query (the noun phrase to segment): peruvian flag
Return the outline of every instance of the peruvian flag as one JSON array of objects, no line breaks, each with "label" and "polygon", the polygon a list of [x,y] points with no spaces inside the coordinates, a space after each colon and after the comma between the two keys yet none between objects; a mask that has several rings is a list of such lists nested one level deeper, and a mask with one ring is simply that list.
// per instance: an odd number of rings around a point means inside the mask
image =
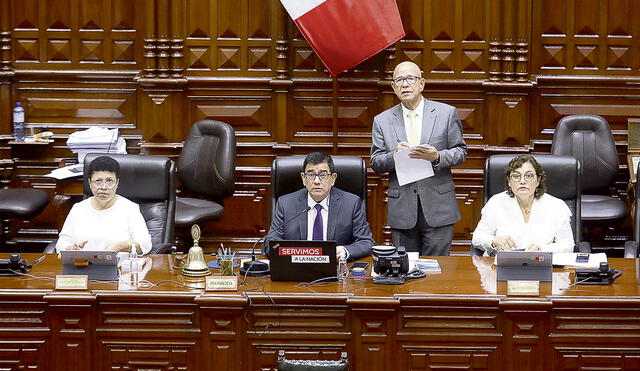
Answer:
[{"label": "peruvian flag", "polygon": [[400,39],[405,35],[397,6],[395,0],[281,0],[283,5],[315,52],[325,65],[333,76],[364,61]]}]

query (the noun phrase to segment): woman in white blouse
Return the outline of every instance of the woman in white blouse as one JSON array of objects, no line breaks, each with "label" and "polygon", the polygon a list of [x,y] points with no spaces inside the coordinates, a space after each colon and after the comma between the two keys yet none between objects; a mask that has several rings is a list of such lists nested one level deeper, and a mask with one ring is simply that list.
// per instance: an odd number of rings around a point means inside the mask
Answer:
[{"label": "woman in white blouse", "polygon": [[134,249],[140,254],[147,254],[151,249],[151,238],[138,204],[116,194],[119,183],[119,163],[109,156],[100,156],[93,160],[88,166],[89,185],[93,195],[73,206],[60,233],[56,246],[56,250],[98,250],[129,251]]},{"label": "woman in white blouse", "polygon": [[517,155],[510,161],[505,170],[505,191],[492,196],[481,211],[481,218],[473,234],[472,245],[485,251],[485,255],[493,255],[496,250],[515,250],[561,252],[572,252],[574,244],[573,235],[570,222],[571,212],[565,202],[546,193],[545,180],[545,173],[542,167],[532,155]]}]

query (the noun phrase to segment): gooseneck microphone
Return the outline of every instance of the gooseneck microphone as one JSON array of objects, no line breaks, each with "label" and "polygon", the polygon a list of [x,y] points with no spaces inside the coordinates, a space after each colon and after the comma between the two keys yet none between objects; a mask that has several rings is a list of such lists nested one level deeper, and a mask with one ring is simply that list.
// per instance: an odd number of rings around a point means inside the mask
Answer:
[{"label": "gooseneck microphone", "polygon": [[[251,261],[244,262],[242,267],[240,269],[240,274],[246,276],[262,276],[270,274],[269,264],[256,260],[255,248],[257,244],[263,241],[267,237],[268,233],[256,241],[253,245],[251,253],[252,257]],[[297,214],[287,220],[282,224],[283,232],[284,234],[284,228],[288,223],[292,221],[311,210],[311,206],[307,206],[307,207]]]}]

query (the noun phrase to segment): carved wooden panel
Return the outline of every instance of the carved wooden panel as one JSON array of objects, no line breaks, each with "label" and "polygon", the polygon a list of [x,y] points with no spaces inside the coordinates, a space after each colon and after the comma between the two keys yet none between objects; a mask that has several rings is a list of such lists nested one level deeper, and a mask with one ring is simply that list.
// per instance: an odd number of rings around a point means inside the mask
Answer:
[{"label": "carved wooden panel", "polygon": [[474,345],[470,346],[460,345],[455,346],[439,345],[408,344],[402,347],[401,362],[401,370],[444,370],[448,369],[487,370],[495,370],[501,367],[497,353],[499,351],[496,346],[488,345]]},{"label": "carved wooden panel", "polygon": [[0,340],[0,369],[7,370],[47,370],[52,368],[48,354],[48,348],[46,340],[43,339],[35,340],[18,339],[14,338],[10,340]]},{"label": "carved wooden panel", "polygon": [[533,74],[579,74],[638,75],[640,63],[633,55],[637,55],[640,45],[638,41],[638,3],[633,1],[623,0],[599,1],[595,0],[566,1],[541,0],[534,2],[533,41]]},{"label": "carved wooden panel", "polygon": [[398,0],[398,6],[401,14],[406,35],[399,44],[396,53],[397,61],[410,60],[422,67],[425,77],[439,79],[443,78],[452,79],[469,79],[486,77],[487,72],[488,30],[487,17],[490,1],[480,1],[462,0],[453,2],[444,0],[426,0],[420,1]]},{"label": "carved wooden panel", "polygon": [[97,3],[89,0],[78,1],[60,0],[41,2],[33,0],[26,1],[10,0],[15,22],[13,31],[15,67],[37,70],[92,69],[135,69],[137,64],[141,62],[143,48],[141,28],[144,24],[144,1],[108,0]]}]

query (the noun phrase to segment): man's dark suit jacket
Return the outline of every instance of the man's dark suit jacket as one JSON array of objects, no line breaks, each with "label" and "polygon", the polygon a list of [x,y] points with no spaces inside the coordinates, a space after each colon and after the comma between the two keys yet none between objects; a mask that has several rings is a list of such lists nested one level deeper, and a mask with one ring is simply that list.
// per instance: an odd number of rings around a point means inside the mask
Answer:
[{"label": "man's dark suit jacket", "polygon": [[[360,197],[334,187],[330,190],[327,232],[327,239],[336,241],[337,245],[345,246],[349,253],[349,260],[355,260],[371,254],[371,248],[374,244],[371,231],[365,215],[362,210]],[[263,250],[267,256],[267,251],[270,240],[307,240],[308,218],[307,212],[295,217],[308,207],[308,191],[304,188],[298,191],[282,196],[277,201],[275,215],[273,215],[268,235],[264,240]],[[282,227],[286,220],[288,223]]]}]

